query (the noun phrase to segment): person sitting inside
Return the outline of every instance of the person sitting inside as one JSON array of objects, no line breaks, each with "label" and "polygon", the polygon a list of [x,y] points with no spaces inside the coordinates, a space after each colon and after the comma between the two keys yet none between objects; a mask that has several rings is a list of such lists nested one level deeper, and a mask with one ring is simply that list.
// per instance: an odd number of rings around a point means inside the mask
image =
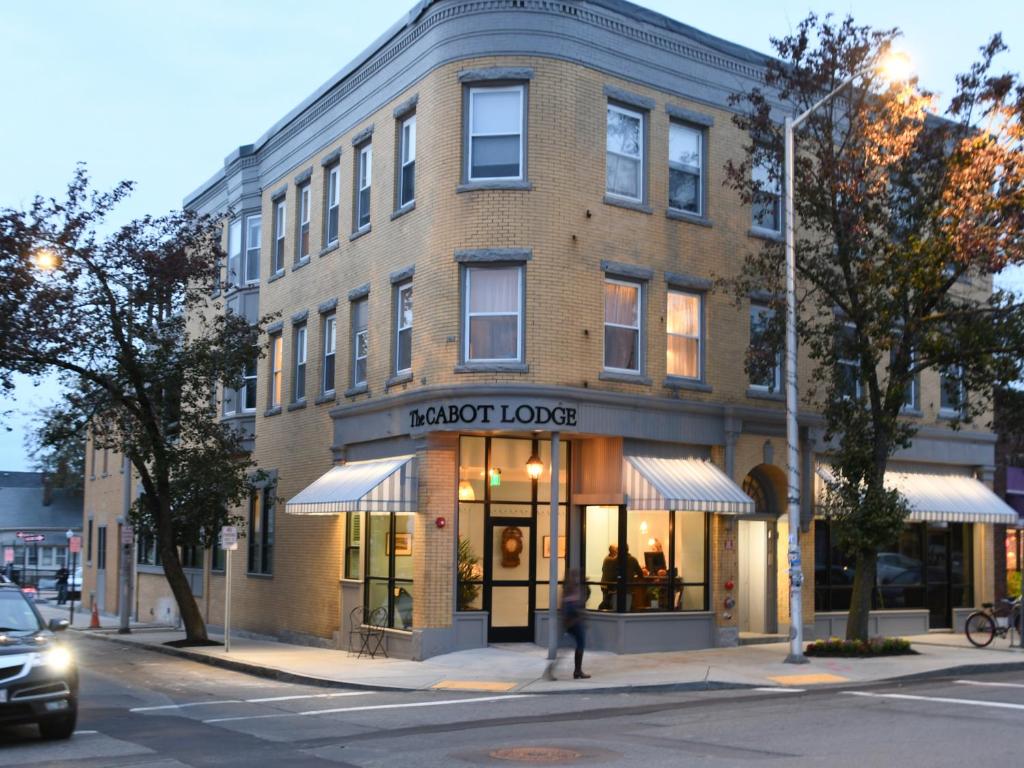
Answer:
[{"label": "person sitting inside", "polygon": [[616,587],[618,567],[618,549],[616,545],[612,544],[608,546],[608,554],[602,564],[602,573],[601,577],[603,598],[599,606],[599,610],[612,610],[615,606]]}]

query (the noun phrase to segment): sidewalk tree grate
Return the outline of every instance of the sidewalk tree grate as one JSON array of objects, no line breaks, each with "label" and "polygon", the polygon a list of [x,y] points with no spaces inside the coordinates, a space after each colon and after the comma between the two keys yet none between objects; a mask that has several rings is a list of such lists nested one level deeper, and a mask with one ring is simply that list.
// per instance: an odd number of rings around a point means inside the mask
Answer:
[{"label": "sidewalk tree grate", "polygon": [[549,764],[567,763],[574,762],[583,757],[583,753],[574,750],[555,747],[531,746],[527,747],[512,747],[495,750],[490,753],[490,757],[501,760],[526,763]]}]

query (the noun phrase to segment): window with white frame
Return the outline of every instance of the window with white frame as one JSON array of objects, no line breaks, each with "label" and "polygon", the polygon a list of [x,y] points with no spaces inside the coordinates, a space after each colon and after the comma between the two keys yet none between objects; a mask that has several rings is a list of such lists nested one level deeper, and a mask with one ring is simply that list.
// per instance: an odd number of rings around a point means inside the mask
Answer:
[{"label": "window with white frame", "polygon": [[963,415],[966,402],[966,390],[962,366],[955,365],[944,368],[940,372],[940,415],[951,417],[958,417]]},{"label": "window with white frame", "polygon": [[310,241],[310,220],[311,198],[310,186],[308,182],[299,187],[299,218],[296,245],[296,251],[295,258],[296,262],[303,261],[309,257]]},{"label": "window with white frame", "polygon": [[701,322],[702,295],[697,293],[669,290],[667,296],[667,317],[666,321],[667,339],[667,372],[669,376],[698,380],[702,379],[702,353]]},{"label": "window with white frame", "polygon": [[468,267],[465,271],[464,359],[468,362],[502,362],[522,360],[522,268],[517,266],[499,267]]},{"label": "window with white frame", "polygon": [[469,93],[469,123],[467,177],[469,181],[491,180],[495,179],[516,180],[523,178],[523,121],[525,88],[521,85],[514,86],[470,88]]},{"label": "window with white frame", "polygon": [[226,385],[222,385],[222,415],[227,416],[233,415],[236,411],[236,400],[238,393]]},{"label": "window with white frame", "polygon": [[[904,387],[904,393],[903,402],[901,407],[903,411],[917,411],[920,407],[919,398],[920,394],[919,389],[919,376],[915,373],[909,378]],[[916,352],[911,348],[908,364],[909,369],[913,369],[916,362]],[[895,348],[890,355],[890,365],[896,354]]]},{"label": "window with white frame", "polygon": [[643,190],[644,114],[612,104],[607,105],[606,156],[606,191],[610,195],[638,202],[643,201]]},{"label": "window with white frame", "polygon": [[321,389],[323,393],[329,393],[335,390],[336,330],[336,314],[331,314],[323,316],[323,344]]},{"label": "window with white frame", "polygon": [[256,410],[256,403],[257,379],[258,375],[257,370],[258,355],[254,352],[249,361],[247,361],[243,371],[243,386],[238,395],[238,399],[241,406],[241,410],[249,412]]},{"label": "window with white frame", "polygon": [[286,201],[283,197],[274,202],[274,241],[272,265],[272,274],[282,274],[284,270],[285,250],[286,222]]},{"label": "window with white frame", "polygon": [[669,128],[669,208],[698,216],[703,216],[703,180],[702,175],[704,134],[699,128],[671,121]]},{"label": "window with white frame", "polygon": [[338,241],[339,233],[340,187],[340,166],[336,164],[328,170],[326,185],[326,196],[327,202],[326,209],[325,240],[328,245],[333,245]]},{"label": "window with white frame", "polygon": [[841,397],[858,399],[861,395],[861,383],[859,357],[856,347],[856,328],[853,322],[840,322],[837,330],[836,349],[836,360],[838,379],[839,393]]},{"label": "window with white frame", "polygon": [[400,208],[412,204],[415,198],[416,127],[416,116],[412,115],[401,124],[400,133],[400,151],[399,155],[400,169],[398,176],[399,189],[398,194],[398,204]]},{"label": "window with white frame", "polygon": [[780,180],[777,168],[772,167],[764,162],[759,162],[752,167],[752,179],[758,186],[752,202],[752,224],[756,228],[772,232],[781,232],[781,193]]},{"label": "window with white frame", "polygon": [[307,327],[304,323],[296,326],[294,330],[293,373],[292,402],[304,401],[306,393],[307,334]]},{"label": "window with white frame", "polygon": [[370,213],[372,173],[372,144],[368,143],[359,148],[357,172],[356,211],[356,230],[362,230],[370,225]]},{"label": "window with white frame", "polygon": [[227,282],[229,287],[236,287],[242,284],[241,260],[242,248],[242,223],[239,218],[230,223],[228,232],[227,265]]},{"label": "window with white frame", "polygon": [[368,301],[366,297],[352,302],[351,314],[353,362],[352,373],[352,383],[354,387],[365,385],[367,381],[368,335]]},{"label": "window with white frame", "polygon": [[413,314],[413,287],[411,282],[400,285],[396,289],[395,364],[395,374],[411,371],[411,349]]},{"label": "window with white frame", "polygon": [[641,287],[639,283],[607,278],[605,282],[604,365],[607,370],[629,373],[639,373],[641,362]]},{"label": "window with white frame", "polygon": [[280,407],[282,403],[283,346],[283,336],[280,332],[270,337],[270,369],[271,373],[270,400],[269,404],[271,408]]},{"label": "window with white frame", "polygon": [[772,392],[778,392],[781,388],[781,353],[771,339],[769,328],[775,316],[775,310],[765,305],[753,303],[750,308],[749,383],[750,388]]},{"label": "window with white frame", "polygon": [[247,216],[246,221],[245,252],[245,284],[256,284],[259,280],[259,269],[261,234],[261,214]]}]

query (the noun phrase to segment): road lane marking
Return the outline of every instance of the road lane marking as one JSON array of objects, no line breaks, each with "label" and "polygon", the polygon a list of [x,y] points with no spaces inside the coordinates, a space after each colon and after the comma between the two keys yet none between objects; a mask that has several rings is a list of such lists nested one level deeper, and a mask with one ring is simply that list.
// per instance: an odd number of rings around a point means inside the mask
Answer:
[{"label": "road lane marking", "polygon": [[208,719],[201,721],[205,724],[286,717],[297,717],[379,710],[426,707],[500,701],[533,697],[533,694],[512,694],[508,695],[436,701],[375,705],[294,712],[287,712],[263,715],[244,716]]},{"label": "road lane marking", "polygon": [[369,691],[348,691],[344,692],[319,694],[291,695],[287,696],[246,699],[202,701],[135,708],[128,710],[133,713],[188,708],[202,706],[254,703],[266,703],[282,701],[309,699],[319,699],[366,695],[373,692]]},{"label": "road lane marking", "polygon": [[837,675],[825,673],[812,673],[810,674],[800,674],[792,675],[772,676],[768,678],[774,682],[786,686],[794,686],[820,684],[848,682],[848,678]]},{"label": "road lane marking", "polygon": [[944,697],[932,697],[904,694],[887,694],[858,691],[843,691],[842,693],[856,696],[936,703],[956,704],[960,705],[1019,710],[1024,710],[1024,704],[1017,704],[1000,702],[964,699]]},{"label": "road lane marking", "polygon": [[96,730],[75,730],[73,734],[77,736],[86,735],[96,735],[100,732]]},{"label": "road lane marking", "polygon": [[806,692],[806,689],[789,687],[784,688],[774,687],[757,687],[752,690],[761,692],[784,693],[795,693]]},{"label": "road lane marking", "polygon": [[441,690],[487,691],[494,692],[502,692],[511,690],[519,684],[515,682],[487,681],[451,680],[444,680],[432,686],[432,689]]},{"label": "road lane marking", "polygon": [[958,684],[978,686],[995,687],[1020,688],[1024,688],[1024,683],[991,682],[967,680],[956,680],[955,683]]},{"label": "road lane marking", "polygon": [[206,706],[243,703],[241,700],[216,700],[212,701],[208,701],[184,703],[155,706],[131,708],[128,712],[136,713],[141,712],[165,710],[186,708],[200,706]]}]

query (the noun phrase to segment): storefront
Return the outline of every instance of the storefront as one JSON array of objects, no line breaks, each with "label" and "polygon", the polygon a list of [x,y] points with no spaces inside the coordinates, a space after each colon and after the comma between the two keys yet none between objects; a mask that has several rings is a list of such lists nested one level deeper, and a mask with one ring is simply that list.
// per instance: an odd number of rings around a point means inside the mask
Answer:
[{"label": "storefront", "polygon": [[[971,476],[894,470],[886,472],[886,486],[900,491],[907,500],[912,512],[897,539],[879,550],[872,596],[872,634],[914,634],[958,627],[962,616],[978,603],[976,595],[983,577],[985,558],[990,557],[982,543],[992,541],[992,524],[1007,524],[1013,511],[982,483]],[[840,549],[832,524],[822,517],[815,521],[815,605],[817,633],[843,634],[853,589],[856,561]],[[828,466],[818,466],[819,496],[833,476]]]}]

